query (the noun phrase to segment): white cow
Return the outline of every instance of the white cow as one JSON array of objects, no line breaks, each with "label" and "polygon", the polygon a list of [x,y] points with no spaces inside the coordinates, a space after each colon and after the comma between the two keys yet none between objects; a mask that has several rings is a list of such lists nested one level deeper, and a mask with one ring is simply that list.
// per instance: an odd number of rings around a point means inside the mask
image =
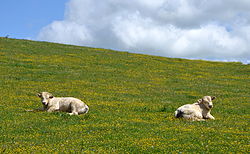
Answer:
[{"label": "white cow", "polygon": [[195,121],[204,121],[206,119],[215,119],[211,114],[210,112],[213,107],[212,99],[213,100],[217,97],[211,96],[204,96],[203,98],[198,100],[196,103],[192,104],[187,104],[180,107],[175,111],[175,116],[176,118],[180,118],[182,117],[186,119],[189,119]]},{"label": "white cow", "polygon": [[41,110],[44,110],[48,112],[61,111],[67,112],[71,115],[75,115],[87,113],[89,109],[89,107],[84,103],[80,100],[76,98],[70,97],[55,97],[51,94],[47,92],[42,92],[37,94],[37,96],[41,98],[41,101],[43,105],[43,109]]}]

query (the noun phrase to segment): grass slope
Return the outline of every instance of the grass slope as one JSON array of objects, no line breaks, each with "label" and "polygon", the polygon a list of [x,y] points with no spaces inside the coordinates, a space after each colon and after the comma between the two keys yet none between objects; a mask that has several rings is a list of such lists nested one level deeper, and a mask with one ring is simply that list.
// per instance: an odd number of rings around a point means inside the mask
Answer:
[{"label": "grass slope", "polygon": [[[248,153],[250,148],[249,122],[250,65],[243,65],[239,63],[229,63],[176,59],[119,52],[103,49],[91,48],[34,41],[0,38],[0,89],[1,93],[0,102],[0,152],[12,153],[17,152],[35,152],[44,153],[53,152],[78,153],[82,152],[91,153],[153,153],[184,152],[207,153],[211,152],[222,153],[235,152]],[[73,96],[81,99],[89,105],[91,111],[86,115],[70,116],[65,113],[25,112],[25,110],[39,108],[41,104],[36,92],[48,91],[57,96]],[[202,122],[192,122],[173,118],[173,113],[180,105],[193,102],[205,95],[217,96],[212,113],[217,120]]]}]

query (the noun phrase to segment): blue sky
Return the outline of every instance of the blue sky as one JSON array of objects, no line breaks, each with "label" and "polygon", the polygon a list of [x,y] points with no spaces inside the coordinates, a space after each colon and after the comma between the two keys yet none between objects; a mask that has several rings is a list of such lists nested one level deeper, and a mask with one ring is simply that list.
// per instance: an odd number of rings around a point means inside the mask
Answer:
[{"label": "blue sky", "polygon": [[128,1],[120,0],[0,0],[0,16],[1,20],[0,29],[0,36],[4,37],[8,34],[10,38],[27,39],[54,42],[119,50],[124,51],[131,51],[139,53],[169,57],[226,61],[240,61],[244,63],[250,63],[250,0],[132,0]]},{"label": "blue sky", "polygon": [[0,36],[3,36],[10,35],[11,38],[21,38],[19,39],[28,38],[35,39],[39,32],[42,28],[43,27],[51,23],[52,21],[57,20],[62,20],[64,16],[65,2],[66,4],[67,0],[1,0],[0,3],[0,17],[1,21],[0,28]]}]

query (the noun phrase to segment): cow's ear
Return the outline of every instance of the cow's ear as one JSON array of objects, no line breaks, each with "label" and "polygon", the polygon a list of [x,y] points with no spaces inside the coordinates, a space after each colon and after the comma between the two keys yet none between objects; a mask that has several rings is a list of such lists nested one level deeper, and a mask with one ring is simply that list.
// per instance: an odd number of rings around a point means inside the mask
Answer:
[{"label": "cow's ear", "polygon": [[37,93],[37,96],[40,97],[43,95],[41,93]]},{"label": "cow's ear", "polygon": [[200,104],[201,102],[202,104],[203,99],[199,99],[197,102]]},{"label": "cow's ear", "polygon": [[212,100],[213,100],[217,98],[214,96],[212,96],[211,99]]},{"label": "cow's ear", "polygon": [[50,100],[51,99],[54,97],[51,93],[49,96]]}]

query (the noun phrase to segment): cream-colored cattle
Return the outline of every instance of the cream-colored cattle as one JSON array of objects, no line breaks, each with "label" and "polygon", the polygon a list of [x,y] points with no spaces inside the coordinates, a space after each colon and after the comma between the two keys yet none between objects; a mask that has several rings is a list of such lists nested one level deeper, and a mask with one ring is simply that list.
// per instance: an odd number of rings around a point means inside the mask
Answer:
[{"label": "cream-colored cattle", "polygon": [[89,109],[89,108],[85,103],[80,100],[76,98],[70,97],[55,97],[51,94],[47,92],[42,92],[37,94],[37,96],[41,98],[41,101],[43,105],[43,110],[47,111],[48,112],[60,111],[67,112],[71,115],[75,115],[87,113]]},{"label": "cream-colored cattle", "polygon": [[175,111],[175,117],[178,118],[183,118],[192,120],[197,121],[202,121],[206,119],[215,119],[211,114],[210,112],[213,107],[212,99],[213,100],[217,97],[211,96],[204,96],[203,98],[198,100],[196,103],[192,104],[187,104],[180,107]]}]

